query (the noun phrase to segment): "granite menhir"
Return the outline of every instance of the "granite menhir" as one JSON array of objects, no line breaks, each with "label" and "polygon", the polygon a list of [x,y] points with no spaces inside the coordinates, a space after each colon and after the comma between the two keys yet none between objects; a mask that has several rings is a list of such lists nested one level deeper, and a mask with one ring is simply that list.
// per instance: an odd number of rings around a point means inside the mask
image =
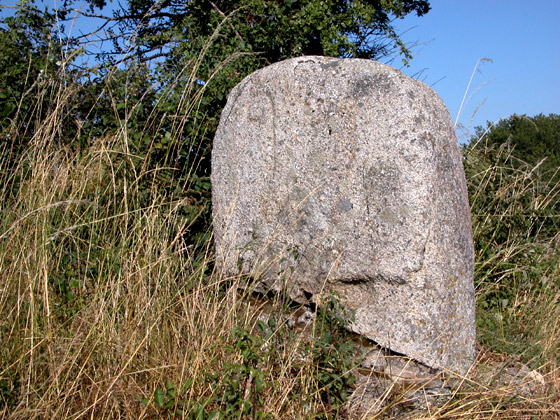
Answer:
[{"label": "granite menhir", "polygon": [[387,348],[409,356],[429,366],[465,372],[475,358],[475,304],[473,278],[474,262],[471,222],[465,177],[453,124],[446,106],[432,89],[390,67],[374,61],[308,56],[282,61],[252,73],[232,90],[221,116],[212,151],[213,216],[217,267],[226,276],[248,275],[265,287],[286,292],[297,301],[317,300],[335,291],[356,314],[351,329]]}]

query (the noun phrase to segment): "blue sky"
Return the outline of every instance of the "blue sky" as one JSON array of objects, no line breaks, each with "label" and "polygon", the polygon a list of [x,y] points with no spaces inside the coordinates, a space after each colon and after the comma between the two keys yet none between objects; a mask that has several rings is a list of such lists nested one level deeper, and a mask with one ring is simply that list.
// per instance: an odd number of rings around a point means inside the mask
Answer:
[{"label": "blue sky", "polygon": [[[432,87],[443,99],[455,120],[472,73],[479,58],[488,58],[493,62],[482,62],[472,82],[471,93],[478,89],[464,108],[459,120],[471,133],[476,125],[485,125],[486,121],[494,122],[513,114],[560,114],[560,0],[430,0],[432,10],[424,17],[408,16],[403,20],[396,22],[400,32],[407,31],[402,36],[405,42],[428,43],[415,48],[415,56],[409,69],[401,69],[407,74],[416,77]],[[472,121],[471,118],[475,110],[484,100]]]},{"label": "blue sky", "polygon": [[[485,125],[486,121],[495,122],[515,113],[532,116],[541,113],[547,114],[551,113],[560,114],[560,0],[430,0],[432,10],[421,18],[411,15],[395,23],[405,42],[421,44],[413,49],[414,57],[409,68],[400,69],[431,86],[442,98],[448,107],[454,121],[457,116],[470,78],[479,59],[491,59],[481,62],[473,80],[459,119],[465,130],[459,130],[457,134],[472,133],[476,125]],[[5,4],[15,4],[17,0],[1,0]],[[394,67],[400,67],[400,59],[393,60]],[[52,0],[44,0],[44,4],[52,4]]]}]

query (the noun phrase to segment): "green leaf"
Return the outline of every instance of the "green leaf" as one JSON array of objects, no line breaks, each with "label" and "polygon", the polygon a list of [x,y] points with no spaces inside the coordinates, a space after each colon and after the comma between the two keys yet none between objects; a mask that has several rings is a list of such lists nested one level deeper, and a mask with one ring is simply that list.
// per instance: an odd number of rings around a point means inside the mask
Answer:
[{"label": "green leaf", "polygon": [[154,403],[159,406],[163,406],[165,401],[165,392],[161,389],[159,388],[158,387],[154,393]]}]

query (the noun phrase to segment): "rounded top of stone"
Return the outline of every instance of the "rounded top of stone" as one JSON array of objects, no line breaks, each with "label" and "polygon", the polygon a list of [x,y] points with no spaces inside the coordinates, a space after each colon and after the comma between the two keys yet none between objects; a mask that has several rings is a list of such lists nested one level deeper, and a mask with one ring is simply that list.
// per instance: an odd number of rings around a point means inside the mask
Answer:
[{"label": "rounded top of stone", "polygon": [[341,58],[318,56],[300,56],[271,64],[256,71],[244,78],[230,93],[230,97],[237,97],[247,84],[252,84],[260,80],[266,84],[278,85],[295,83],[298,87],[302,84],[309,85],[312,81],[327,80],[339,80],[343,83],[352,82],[351,96],[355,99],[369,97],[374,91],[376,96],[394,101],[395,85],[401,87],[401,92],[412,100],[416,100],[415,93],[428,98],[428,101],[448,112],[444,102],[435,91],[422,82],[407,76],[398,70],[386,64],[371,60],[356,58]]}]

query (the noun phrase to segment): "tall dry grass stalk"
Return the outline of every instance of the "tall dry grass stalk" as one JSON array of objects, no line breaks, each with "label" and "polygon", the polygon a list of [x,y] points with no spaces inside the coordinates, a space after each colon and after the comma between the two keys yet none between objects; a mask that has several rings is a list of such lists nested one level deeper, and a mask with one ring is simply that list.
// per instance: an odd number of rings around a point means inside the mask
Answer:
[{"label": "tall dry grass stalk", "polygon": [[[523,345],[534,343],[539,353],[532,356],[537,359],[542,356],[556,360],[560,346],[560,334],[556,333],[560,311],[560,283],[558,222],[560,206],[560,183],[556,174],[541,173],[539,165],[533,166],[515,157],[510,145],[492,146],[479,142],[474,147],[465,151],[465,164],[469,178],[470,195],[473,217],[473,232],[477,247],[476,273],[478,308],[479,312],[495,319],[491,322],[485,323],[478,335],[485,332],[484,327],[493,327],[491,332],[497,340],[512,340],[507,331],[499,331],[504,328],[517,328],[527,340]],[[510,351],[515,349],[515,343],[504,342],[503,348]],[[509,319],[513,325],[507,325]]]}]

